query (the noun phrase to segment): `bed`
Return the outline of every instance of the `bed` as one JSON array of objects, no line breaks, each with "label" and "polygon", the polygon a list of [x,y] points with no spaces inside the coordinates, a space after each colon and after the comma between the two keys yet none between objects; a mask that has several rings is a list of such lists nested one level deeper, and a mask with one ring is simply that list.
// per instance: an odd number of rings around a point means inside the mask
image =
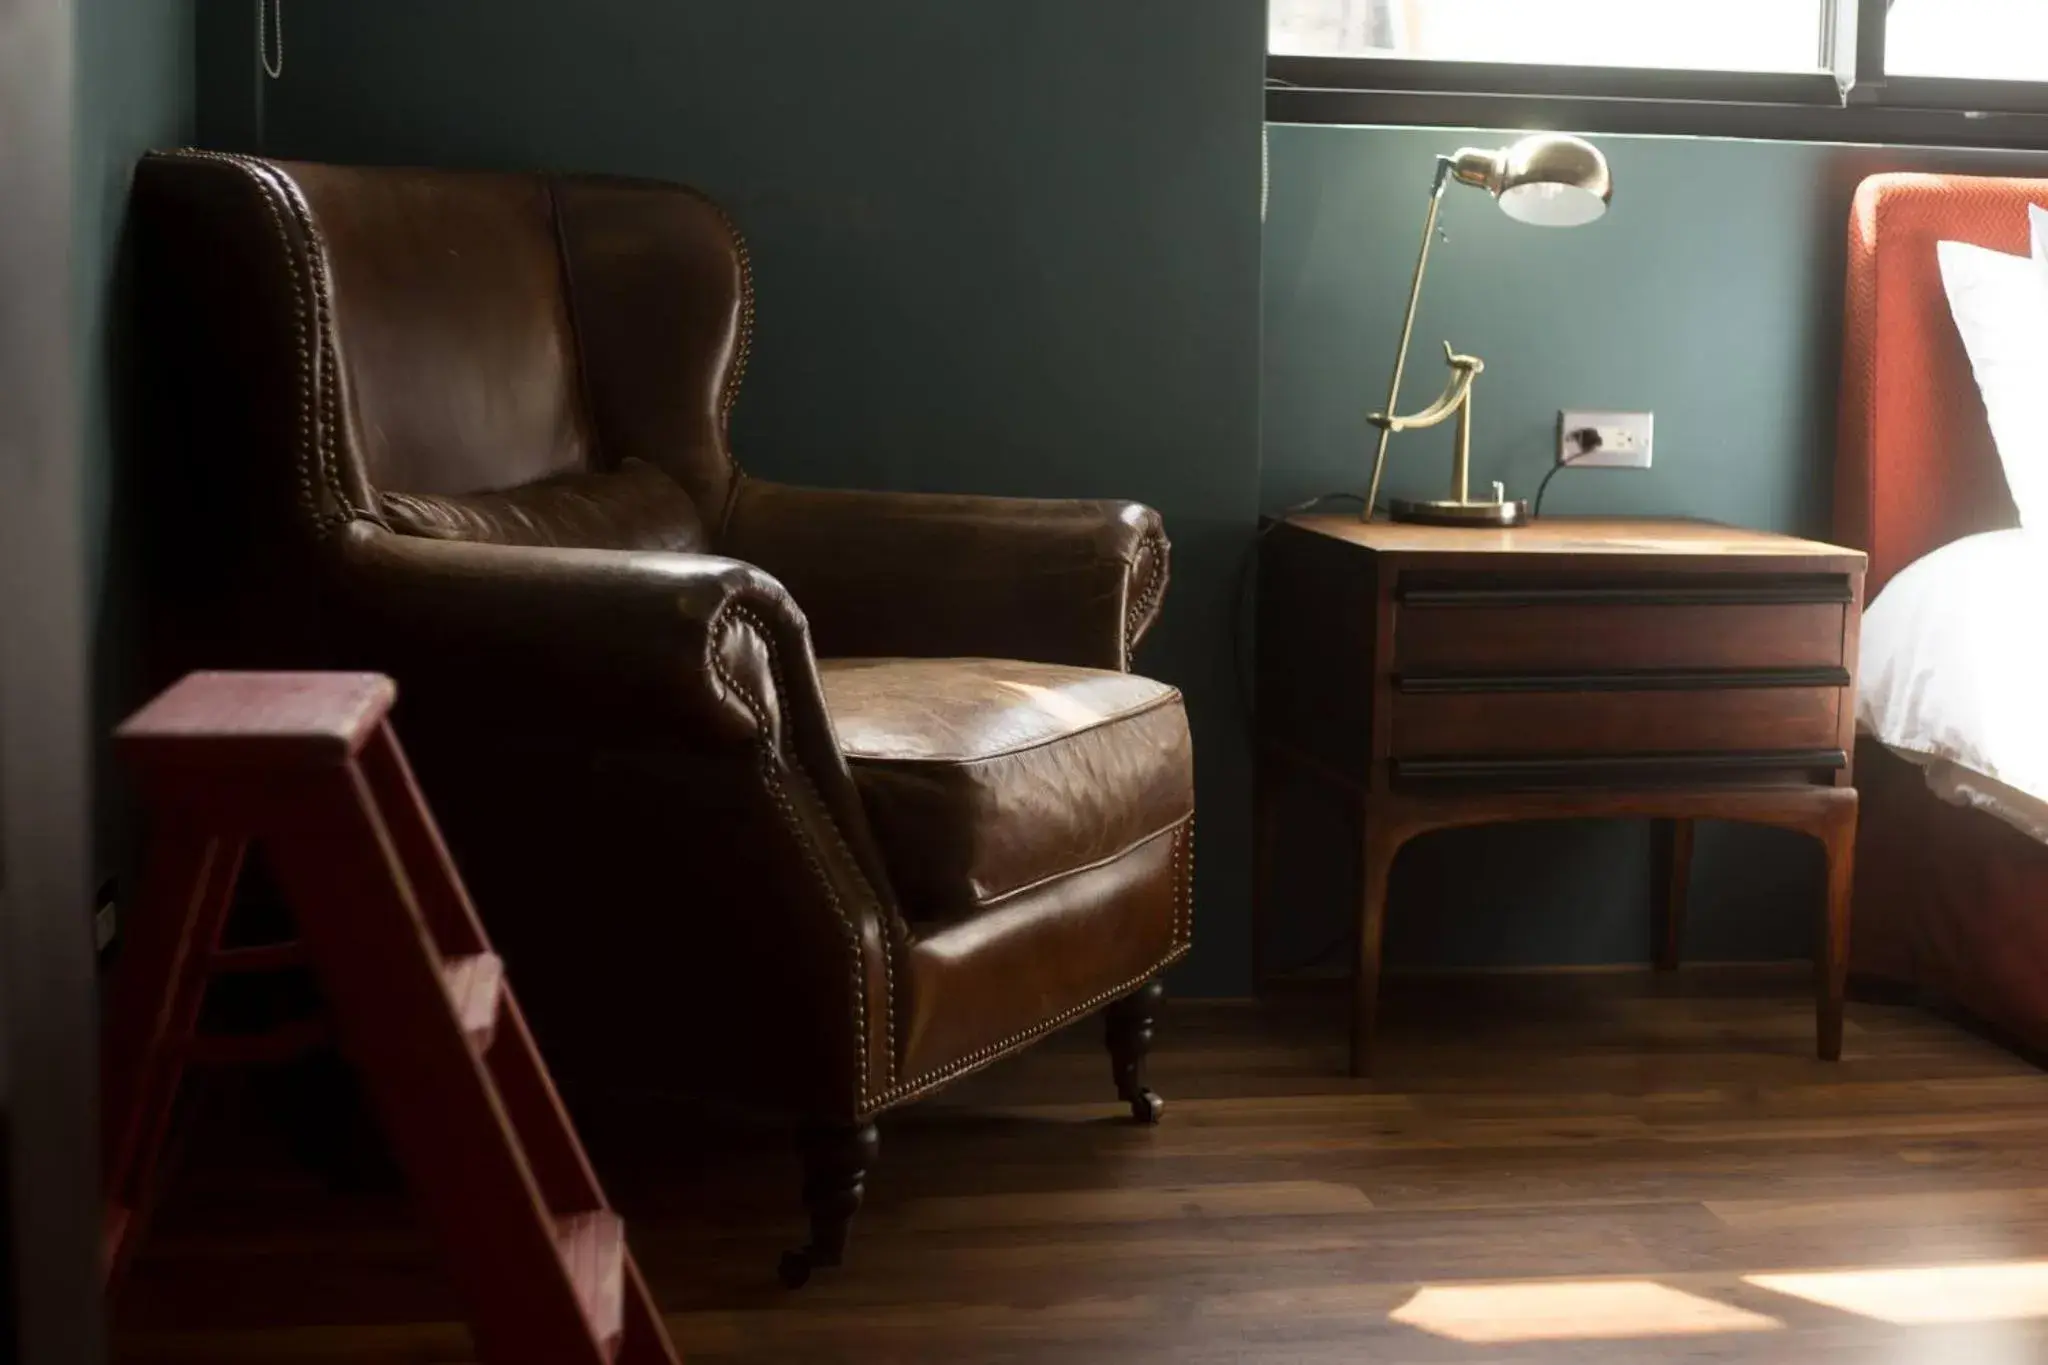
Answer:
[{"label": "bed", "polygon": [[[2028,204],[2048,205],[2048,181],[1890,173],[1866,180],[1855,195],[1850,222],[1835,517],[1837,538],[1870,554],[1866,593],[1874,613],[1888,583],[1936,549],[2018,524],[1971,367],[1949,307],[1935,253],[1938,240],[1963,241],[2024,257],[2029,251]],[[1984,809],[1951,803],[1930,791],[1929,772],[1866,736],[1857,745],[1857,784],[1862,795],[1851,972],[1927,991],[2034,1050],[2048,1053],[2048,844]]]}]

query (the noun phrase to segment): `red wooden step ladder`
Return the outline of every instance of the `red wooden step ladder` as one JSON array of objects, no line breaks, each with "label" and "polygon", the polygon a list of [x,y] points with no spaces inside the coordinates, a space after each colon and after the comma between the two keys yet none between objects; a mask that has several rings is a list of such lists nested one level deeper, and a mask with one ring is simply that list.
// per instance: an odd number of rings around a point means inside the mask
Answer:
[{"label": "red wooden step ladder", "polygon": [[[165,693],[120,728],[116,743],[141,780],[156,821],[154,848],[112,990],[103,1055],[107,1278],[114,1285],[139,1240],[152,1176],[184,1065],[204,1046],[195,1029],[210,977],[307,961],[316,971],[341,1048],[357,1069],[468,1307],[475,1349],[484,1365],[655,1365],[679,1360],[633,1259],[387,719],[396,691],[388,678],[366,674],[194,673]],[[234,952],[218,947],[245,852],[261,845],[297,922],[299,944]]]}]

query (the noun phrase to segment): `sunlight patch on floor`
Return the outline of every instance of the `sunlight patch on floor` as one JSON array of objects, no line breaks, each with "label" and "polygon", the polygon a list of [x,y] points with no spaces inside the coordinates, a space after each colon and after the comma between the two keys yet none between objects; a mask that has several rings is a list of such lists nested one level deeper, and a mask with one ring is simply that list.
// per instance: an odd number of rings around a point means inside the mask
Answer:
[{"label": "sunlight patch on floor", "polygon": [[1391,1315],[1392,1320],[1442,1338],[1477,1344],[1637,1338],[1770,1331],[1785,1326],[1776,1319],[1647,1280],[1548,1281],[1424,1287]]},{"label": "sunlight patch on floor", "polygon": [[1913,1268],[1848,1270],[1792,1274],[1758,1274],[1744,1277],[1747,1284],[1893,1325],[1917,1325],[2004,1322],[2048,1318],[2048,1260]]}]

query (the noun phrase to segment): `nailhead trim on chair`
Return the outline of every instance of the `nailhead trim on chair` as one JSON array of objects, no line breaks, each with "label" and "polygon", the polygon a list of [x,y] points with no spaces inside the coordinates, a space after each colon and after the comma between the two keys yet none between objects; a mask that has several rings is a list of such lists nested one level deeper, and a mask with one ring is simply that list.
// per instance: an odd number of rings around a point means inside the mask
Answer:
[{"label": "nailhead trim on chair", "polygon": [[[287,177],[259,158],[188,148],[175,153],[180,157],[228,166],[242,173],[271,219],[283,253],[295,304],[293,322],[299,368],[300,438],[296,458],[300,499],[317,535],[325,536],[358,516],[341,483],[334,444],[340,423],[335,357],[331,333],[331,297],[319,237],[307,205]],[[303,258],[292,242],[284,221],[287,211],[306,238],[307,249]],[[315,405],[312,360],[316,343],[321,359],[317,423],[314,414]],[[315,487],[323,488],[336,504],[333,513],[322,513]],[[310,291],[313,316],[313,340],[309,340],[305,314]]]},{"label": "nailhead trim on chair", "polygon": [[720,425],[729,432],[730,415],[750,357],[755,314],[755,291],[750,249],[744,235],[723,205],[703,192],[691,186],[664,184],[663,188],[680,192],[694,198],[718,218],[728,235],[735,255],[740,279],[739,316],[733,356],[721,386],[720,401]]},{"label": "nailhead trim on chair", "polygon": [[[711,664],[721,681],[739,697],[755,720],[759,737],[758,748],[763,782],[806,862],[839,919],[849,948],[849,973],[856,1044],[857,1108],[864,1113],[870,1106],[866,996],[859,928],[846,909],[794,809],[780,778],[777,752],[764,701],[726,668],[718,649],[723,644],[726,620],[736,620],[755,632],[768,654],[771,674],[780,695],[788,695],[774,638],[758,617],[742,606],[727,606],[712,630]],[[890,1042],[887,1065],[894,1071],[894,995],[890,945],[884,944],[884,964],[888,998],[884,1001],[886,1031]]]},{"label": "nailhead trim on chair", "polygon": [[1180,884],[1174,888],[1174,927],[1170,927],[1171,938],[1185,948],[1192,948],[1194,941],[1194,821],[1191,813],[1182,830],[1182,842],[1176,851],[1176,873],[1180,878]]},{"label": "nailhead trim on chair", "polygon": [[[887,1080],[893,1080],[897,1061],[894,961],[897,950],[906,941],[907,935],[900,918],[888,907],[877,902],[876,910],[889,939],[882,945],[886,998],[884,1016],[887,1057]],[[858,871],[859,865],[837,824],[826,811],[828,829],[847,865]],[[810,792],[813,800],[823,809],[824,802],[809,774],[798,760],[792,770]]]},{"label": "nailhead trim on chair", "polygon": [[1192,816],[1174,836],[1173,864],[1175,871],[1176,904],[1170,922],[1171,945],[1165,957],[1144,972],[1030,1028],[904,1082],[874,1097],[864,1117],[929,1091],[961,1075],[993,1061],[1009,1051],[1053,1031],[1086,1014],[1135,991],[1185,956],[1191,946],[1182,935],[1182,927],[1191,924],[1192,854]]},{"label": "nailhead trim on chair", "polygon": [[224,165],[241,172],[270,219],[283,255],[294,304],[292,321],[298,367],[299,449],[295,452],[298,491],[304,512],[317,524],[321,515],[314,489],[313,462],[307,457],[315,424],[313,413],[311,347],[306,320],[307,289],[273,187],[251,159],[187,147],[176,154],[182,158]]},{"label": "nailhead trim on chair", "polygon": [[730,417],[750,356],[755,320],[755,287],[749,246],[744,236],[725,209],[707,196],[700,196],[717,214],[730,236],[737,260],[740,277],[740,316],[734,354],[722,387],[720,402],[721,425],[729,434]]},{"label": "nailhead trim on chair", "polygon": [[1154,532],[1147,537],[1133,557],[1133,568],[1148,549],[1152,551],[1153,571],[1129,606],[1124,623],[1123,666],[1128,670],[1138,639],[1156,612],[1165,587],[1168,547],[1163,533]]},{"label": "nailhead trim on chair", "polygon": [[278,178],[277,193],[290,210],[307,243],[307,271],[312,282],[316,332],[321,360],[319,392],[321,421],[320,438],[316,446],[318,470],[326,491],[335,504],[334,512],[316,520],[321,535],[354,521],[358,514],[342,485],[337,440],[341,426],[339,406],[339,361],[332,330],[332,294],[321,236],[296,182],[266,165]]}]

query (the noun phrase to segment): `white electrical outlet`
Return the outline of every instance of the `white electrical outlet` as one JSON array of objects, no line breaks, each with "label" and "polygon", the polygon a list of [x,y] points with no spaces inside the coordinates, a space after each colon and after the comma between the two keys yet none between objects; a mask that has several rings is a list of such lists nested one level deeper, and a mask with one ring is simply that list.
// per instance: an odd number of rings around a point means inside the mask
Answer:
[{"label": "white electrical outlet", "polygon": [[1565,410],[1559,413],[1558,436],[1558,462],[1578,468],[1630,468],[1647,469],[1652,466],[1653,414],[1648,412]]}]

